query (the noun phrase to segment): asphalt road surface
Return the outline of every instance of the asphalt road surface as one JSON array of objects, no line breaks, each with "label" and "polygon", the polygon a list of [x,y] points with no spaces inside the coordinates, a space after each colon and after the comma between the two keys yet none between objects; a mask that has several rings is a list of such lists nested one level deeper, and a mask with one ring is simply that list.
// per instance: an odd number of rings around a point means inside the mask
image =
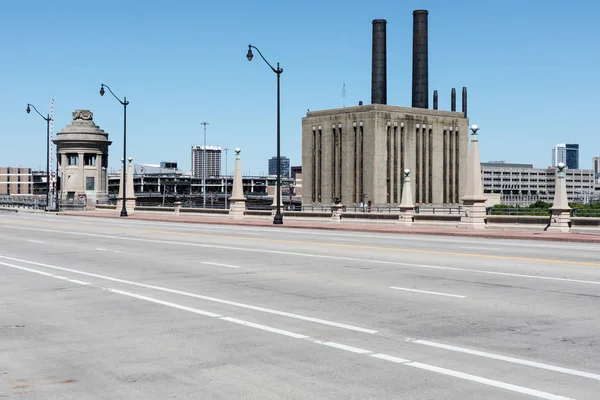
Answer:
[{"label": "asphalt road surface", "polygon": [[368,233],[276,228],[197,225],[0,212],[0,399],[351,399],[600,399],[600,245],[590,244]]}]

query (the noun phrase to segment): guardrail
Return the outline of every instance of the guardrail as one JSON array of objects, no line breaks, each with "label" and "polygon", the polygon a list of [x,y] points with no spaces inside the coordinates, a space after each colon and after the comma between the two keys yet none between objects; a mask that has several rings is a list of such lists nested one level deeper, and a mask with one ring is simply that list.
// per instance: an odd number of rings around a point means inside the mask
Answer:
[{"label": "guardrail", "polygon": [[59,202],[59,209],[62,211],[73,210],[82,211],[86,211],[87,209],[87,202],[84,200],[75,200],[71,201]]},{"label": "guardrail", "polygon": [[0,207],[13,208],[24,208],[29,209],[42,210],[46,208],[46,201],[45,197],[39,198],[38,197],[20,196],[2,195],[0,198]]},{"label": "guardrail", "polygon": [[600,218],[600,209],[580,209],[574,208],[571,213],[573,217],[579,217],[596,218]]},{"label": "guardrail", "polygon": [[487,208],[487,215],[491,215],[506,216],[550,216],[550,209],[523,208]]}]

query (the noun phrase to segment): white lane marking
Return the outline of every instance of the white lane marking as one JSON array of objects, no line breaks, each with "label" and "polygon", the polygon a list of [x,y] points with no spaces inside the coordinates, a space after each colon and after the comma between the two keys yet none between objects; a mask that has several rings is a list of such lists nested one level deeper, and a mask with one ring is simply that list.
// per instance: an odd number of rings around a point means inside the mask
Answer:
[{"label": "white lane marking", "polygon": [[418,362],[411,362],[403,364],[405,365],[433,372],[479,383],[507,390],[532,396],[548,400],[574,400],[565,397],[520,386],[515,385],[482,377],[461,372]]},{"label": "white lane marking", "polygon": [[359,348],[346,345],[334,342],[327,342],[315,340],[313,342],[317,344],[321,344],[326,346],[335,348],[355,353],[359,354],[363,354],[372,353],[372,351]]},{"label": "white lane marking", "polygon": [[600,375],[592,373],[561,367],[543,363],[505,356],[454,346],[423,340],[413,339],[407,339],[408,342],[439,348],[484,357],[513,363],[547,370],[583,377],[596,380],[600,380]]},{"label": "white lane marking", "polygon": [[96,248],[97,251],[107,251],[107,249],[103,248]]},{"label": "white lane marking", "polygon": [[218,266],[232,268],[241,268],[238,266],[231,265],[225,264],[216,263],[210,262],[202,262],[202,264]]},{"label": "white lane marking", "polygon": [[115,289],[109,288],[107,290],[111,292],[143,300],[154,303],[159,304],[178,309],[201,315],[215,318],[222,315],[214,313],[194,308],[181,305],[174,303],[161,300],[137,294]]},{"label": "white lane marking", "polygon": [[53,269],[69,272],[130,285],[177,294],[181,295],[238,307],[287,317],[316,323],[365,333],[374,334],[379,331],[336,322],[272,309],[221,299],[163,287],[120,279],[82,271],[41,263],[4,256],[0,256],[0,258]]},{"label": "white lane marking", "polygon": [[[412,361],[384,354],[378,353],[369,356],[380,359],[441,374],[475,382],[548,400],[574,400],[568,398],[490,379],[435,366]],[[165,301],[120,290],[91,285],[92,286],[114,293],[123,295],[167,306],[205,316],[217,318],[226,321],[263,330],[274,333],[300,339],[309,339],[313,343],[329,346],[359,354],[366,354],[373,353],[369,350],[361,349],[333,342],[325,342],[317,340],[313,340],[308,336],[296,333],[249,322],[233,318],[220,316],[220,315]],[[62,277],[31,269],[0,262],[0,264],[23,270],[61,279]]]},{"label": "white lane marking", "polygon": [[299,339],[304,339],[308,338],[308,336],[284,330],[263,325],[250,322],[229,317],[223,317],[219,319],[221,319],[230,322],[242,325],[251,327],[262,330],[279,334]]},{"label": "white lane marking", "polygon": [[466,296],[451,294],[436,292],[420,290],[407,288],[395,287],[393,286],[389,288],[392,289],[406,291],[428,294],[444,296],[450,297],[461,298],[466,298]]},{"label": "white lane marking", "polygon": [[410,360],[404,359],[401,358],[388,355],[379,353],[376,354],[372,354],[369,356],[396,363],[404,364],[410,362]]},{"label": "white lane marking", "polygon": [[515,385],[482,377],[457,371],[426,364],[379,353],[369,355],[372,357],[408,366],[433,372],[479,383],[519,393],[525,394],[542,399],[553,400],[574,400],[565,397],[520,386]]},{"label": "white lane marking", "polygon": [[34,243],[44,243],[44,241],[38,240],[29,239],[28,241]]},{"label": "white lane marking", "polygon": [[38,231],[94,237],[113,239],[121,241],[123,240],[174,245],[179,245],[204,248],[210,248],[248,252],[288,255],[302,257],[329,259],[390,265],[404,266],[408,267],[477,273],[502,276],[508,276],[544,280],[600,285],[600,281],[593,281],[574,279],[550,277],[546,276],[521,274],[481,270],[469,269],[431,265],[404,263],[389,261],[364,259],[348,257],[315,254],[261,249],[226,246],[204,244],[198,243],[136,238],[66,231],[43,229],[17,227],[0,224],[0,226],[24,230]]},{"label": "white lane marking", "polygon": [[42,271],[37,270],[16,265],[8,263],[0,262],[0,265],[2,265],[21,270],[45,276],[67,281],[78,284],[83,285],[90,285],[90,284],[86,282],[57,275],[56,275]]},{"label": "white lane marking", "polygon": [[477,246],[460,246],[460,248],[465,249],[473,249],[485,251],[505,251],[504,249],[496,248],[485,247]]}]

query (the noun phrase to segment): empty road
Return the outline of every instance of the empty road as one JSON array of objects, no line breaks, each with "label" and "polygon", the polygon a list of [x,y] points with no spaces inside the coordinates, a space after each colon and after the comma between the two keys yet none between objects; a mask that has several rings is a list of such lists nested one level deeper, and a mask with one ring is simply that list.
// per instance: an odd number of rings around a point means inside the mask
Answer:
[{"label": "empty road", "polygon": [[600,245],[591,244],[349,232],[263,227],[245,227],[168,223],[0,212],[0,399],[310,399],[600,399]]}]

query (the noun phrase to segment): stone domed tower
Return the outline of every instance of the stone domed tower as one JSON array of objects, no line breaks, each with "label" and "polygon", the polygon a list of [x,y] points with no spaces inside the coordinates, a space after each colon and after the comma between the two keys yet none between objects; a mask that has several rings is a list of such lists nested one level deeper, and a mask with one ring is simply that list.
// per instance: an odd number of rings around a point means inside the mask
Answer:
[{"label": "stone domed tower", "polygon": [[94,208],[97,200],[105,200],[108,196],[108,182],[107,177],[108,155],[108,148],[112,142],[108,140],[108,134],[93,122],[93,113],[89,110],[77,110],[72,113],[73,119],[71,124],[67,126],[58,133],[54,141],[57,150],[58,170],[58,179],[60,190],[60,199],[61,203],[79,200],[86,200],[88,208]]}]

